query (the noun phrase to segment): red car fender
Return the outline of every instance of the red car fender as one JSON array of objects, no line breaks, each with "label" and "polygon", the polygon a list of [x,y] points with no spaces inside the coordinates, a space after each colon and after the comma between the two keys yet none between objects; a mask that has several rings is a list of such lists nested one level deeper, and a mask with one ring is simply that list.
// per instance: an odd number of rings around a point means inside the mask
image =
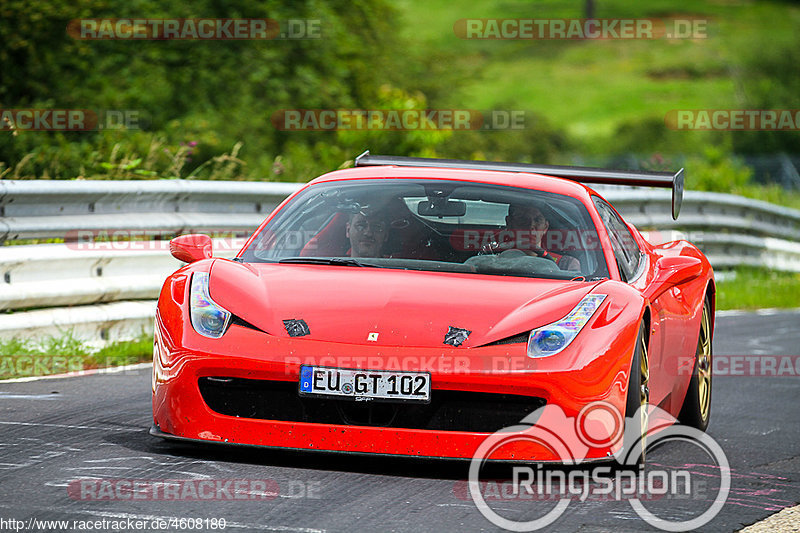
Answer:
[{"label": "red car fender", "polygon": [[702,309],[706,294],[710,295],[712,323],[711,327],[713,332],[713,315],[715,307],[713,270],[708,260],[694,244],[684,240],[674,241],[655,246],[646,241],[635,228],[631,229],[648,262],[643,275],[631,284],[638,290],[646,293],[657,276],[657,260],[664,257],[691,258],[700,261],[700,267],[695,277],[667,287],[646,304],[651,311],[649,351],[651,363],[651,375],[655,371],[657,375],[663,376],[664,381],[650,383],[651,401],[674,416],[680,412],[691,378],[702,315]]}]

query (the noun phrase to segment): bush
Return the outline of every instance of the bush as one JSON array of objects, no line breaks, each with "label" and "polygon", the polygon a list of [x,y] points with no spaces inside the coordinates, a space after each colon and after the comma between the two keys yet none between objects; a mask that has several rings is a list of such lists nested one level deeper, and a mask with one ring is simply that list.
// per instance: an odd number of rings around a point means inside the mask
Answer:
[{"label": "bush", "polygon": [[707,146],[703,151],[702,156],[690,157],[686,162],[687,175],[686,180],[686,188],[692,190],[709,191],[735,193],[748,185],[752,176],[752,170],[743,163],[741,159],[733,156],[722,149],[717,147]]},{"label": "bush", "polygon": [[559,157],[571,147],[570,143],[565,132],[554,127],[542,116],[532,112],[525,112],[525,128],[517,130],[513,129],[492,131],[480,130],[456,131],[435,148],[441,156],[460,159],[490,160],[542,164],[552,164],[559,163]]},{"label": "bush", "polygon": [[[296,151],[298,143],[313,155],[322,144],[339,142],[323,131],[304,134],[277,131],[269,122],[273,112],[280,109],[309,108],[375,107],[382,84],[402,78],[400,62],[409,59],[397,50],[397,15],[387,0],[334,0],[323,4],[314,0],[228,1],[205,0],[167,8],[155,0],[134,0],[121,4],[80,0],[52,0],[34,3],[9,0],[0,8],[0,70],[4,76],[0,91],[4,108],[44,108],[139,111],[148,118],[143,130],[62,133],[19,131],[17,135],[0,135],[0,172],[9,177],[63,178],[88,177],[132,178],[165,177],[232,178],[270,178],[281,153]],[[75,40],[65,32],[69,20],[80,18],[187,18],[199,16],[229,18],[316,19],[321,23],[322,39],[259,41],[173,41]],[[340,155],[334,148],[316,168],[341,165]]]}]

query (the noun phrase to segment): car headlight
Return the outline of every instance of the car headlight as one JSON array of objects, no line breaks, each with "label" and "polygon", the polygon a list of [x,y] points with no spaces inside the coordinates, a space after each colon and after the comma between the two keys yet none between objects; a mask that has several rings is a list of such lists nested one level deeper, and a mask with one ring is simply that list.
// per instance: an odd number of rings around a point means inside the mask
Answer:
[{"label": "car headlight", "polygon": [[208,288],[209,276],[208,272],[196,272],[192,274],[190,300],[190,315],[192,325],[196,332],[206,337],[213,338],[219,338],[225,333],[232,314],[218,305],[210,297]]},{"label": "car headlight", "polygon": [[591,294],[584,297],[570,313],[558,321],[531,331],[528,342],[527,349],[528,356],[532,358],[550,356],[558,353],[567,347],[573,340],[600,306],[607,295]]}]

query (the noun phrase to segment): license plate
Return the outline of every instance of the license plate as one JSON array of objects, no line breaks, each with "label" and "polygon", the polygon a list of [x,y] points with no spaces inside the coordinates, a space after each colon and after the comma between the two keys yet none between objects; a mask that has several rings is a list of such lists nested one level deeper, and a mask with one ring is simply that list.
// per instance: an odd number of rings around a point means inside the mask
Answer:
[{"label": "license plate", "polygon": [[430,402],[431,379],[428,372],[408,372],[350,369],[314,366],[301,366],[299,386],[300,395],[367,401],[374,400],[378,401],[419,402],[426,403]]}]

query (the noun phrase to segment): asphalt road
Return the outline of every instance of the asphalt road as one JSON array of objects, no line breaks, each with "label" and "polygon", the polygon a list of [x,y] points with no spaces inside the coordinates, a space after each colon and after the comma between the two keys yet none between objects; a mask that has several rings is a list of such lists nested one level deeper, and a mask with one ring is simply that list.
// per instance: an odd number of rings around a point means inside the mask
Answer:
[{"label": "asphalt road", "polygon": [[[70,520],[54,531],[87,525],[80,521],[107,521],[90,525],[108,528],[114,521],[145,520],[149,531],[162,518],[166,530],[220,530],[218,519],[225,518],[225,531],[255,530],[295,532],[324,531],[497,531],[459,491],[468,472],[465,463],[436,463],[387,459],[367,459],[254,450],[194,447],[162,441],[147,434],[151,424],[149,369],[125,373],[19,383],[0,383],[0,530],[30,530],[31,520]],[[730,496],[718,516],[701,530],[732,532],[800,501],[800,393],[798,377],[783,367],[784,377],[717,376],[714,381],[712,421],[708,432],[725,450],[733,472]],[[92,501],[79,490],[76,479],[131,480],[250,480],[250,488],[268,487],[268,500],[257,489],[255,499],[229,499],[224,489],[214,501],[136,500]],[[800,355],[800,313],[786,313],[718,316],[714,355]],[[627,501],[589,501],[571,503],[564,514],[548,531],[630,531],[655,530],[640,519]],[[670,519],[691,518],[708,506],[712,497],[660,503]],[[500,514],[517,519],[538,519],[546,502],[513,502],[495,507]],[[679,443],[654,449],[647,461],[657,464],[688,460]],[[722,371],[749,373],[748,360],[729,358]],[[203,522],[169,522],[169,519],[209,519]]]}]

